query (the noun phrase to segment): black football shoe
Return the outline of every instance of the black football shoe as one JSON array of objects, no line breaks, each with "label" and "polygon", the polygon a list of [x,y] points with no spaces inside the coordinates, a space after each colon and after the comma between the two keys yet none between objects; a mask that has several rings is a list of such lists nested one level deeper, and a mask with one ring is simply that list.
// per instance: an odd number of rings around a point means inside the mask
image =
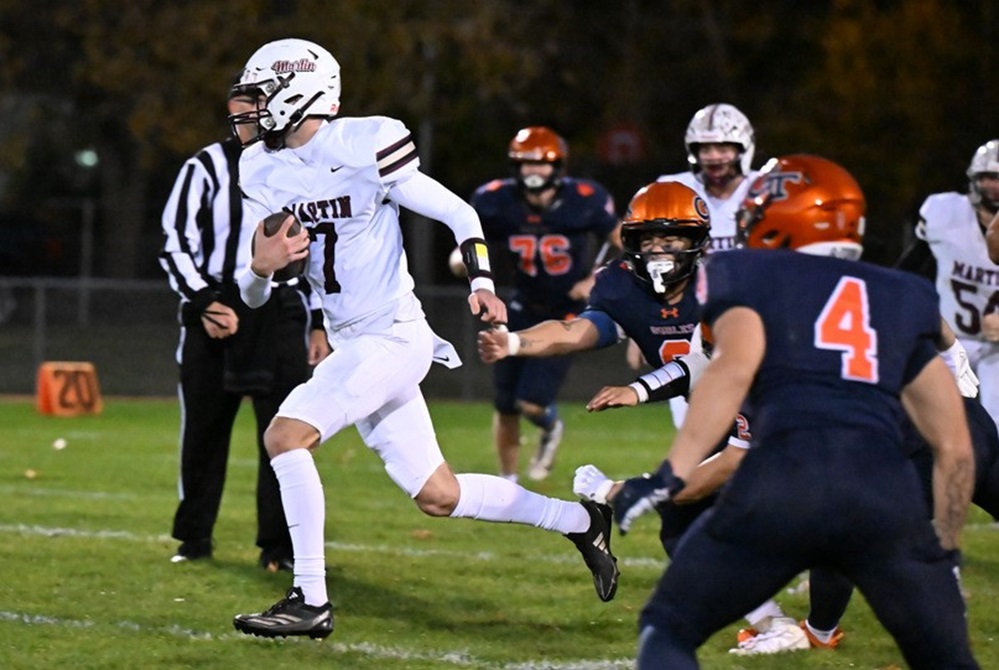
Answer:
[{"label": "black football shoe", "polygon": [[334,630],[334,622],[332,607],[329,602],[321,606],[311,606],[306,604],[300,587],[291,587],[284,598],[263,613],[236,615],[233,620],[234,627],[242,633],[269,638],[296,636],[307,636],[313,639],[327,638]]},{"label": "black football shoe", "polygon": [[191,540],[183,542],[179,547],[175,555],[171,557],[171,563],[177,563],[205,559],[209,559],[212,557],[213,547],[211,539],[202,539],[200,540]]},{"label": "black football shoe", "polygon": [[587,500],[581,500],[580,504],[588,511],[591,521],[589,528],[582,532],[564,535],[577,546],[592,574],[596,592],[601,601],[607,602],[613,599],[617,589],[619,573],[616,559],[611,552],[610,544],[612,517],[612,509],[607,505],[600,504]]}]

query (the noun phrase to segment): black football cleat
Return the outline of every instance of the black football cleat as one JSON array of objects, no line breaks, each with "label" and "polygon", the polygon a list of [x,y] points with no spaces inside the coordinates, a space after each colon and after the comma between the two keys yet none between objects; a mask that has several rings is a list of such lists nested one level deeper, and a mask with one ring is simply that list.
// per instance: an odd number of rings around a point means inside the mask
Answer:
[{"label": "black football cleat", "polygon": [[588,511],[591,521],[589,528],[582,532],[564,535],[577,546],[592,574],[596,592],[601,601],[607,602],[613,599],[617,589],[619,573],[616,559],[611,552],[610,544],[612,517],[612,512],[609,506],[582,499],[580,503]]},{"label": "black football cleat", "polygon": [[236,615],[233,620],[234,627],[242,633],[269,638],[296,636],[307,636],[313,639],[327,638],[334,630],[334,622],[332,607],[329,602],[321,606],[311,606],[306,604],[300,587],[292,587],[283,599],[261,614],[244,614]]},{"label": "black football cleat", "polygon": [[185,541],[179,547],[175,555],[171,557],[171,563],[177,563],[212,558],[213,548],[211,539]]}]

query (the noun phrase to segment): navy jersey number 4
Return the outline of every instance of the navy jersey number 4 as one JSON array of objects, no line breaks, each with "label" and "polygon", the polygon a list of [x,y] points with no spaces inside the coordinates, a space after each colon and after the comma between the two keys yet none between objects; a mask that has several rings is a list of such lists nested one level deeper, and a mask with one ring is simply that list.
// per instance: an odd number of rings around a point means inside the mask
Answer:
[{"label": "navy jersey number 4", "polygon": [[841,378],[850,380],[871,383],[878,383],[877,332],[870,326],[870,310],[866,282],[856,277],[846,276],[841,278],[830,296],[814,326],[814,346],[819,349],[840,351],[842,363]]},{"label": "navy jersey number 4", "polygon": [[797,427],[821,421],[839,425],[848,424],[876,430],[897,431],[898,416],[887,416],[873,409],[887,401],[900,413],[897,395],[936,354],[935,345],[940,330],[939,300],[931,284],[924,279],[862,262],[814,256],[790,251],[742,250],[710,256],[698,278],[697,295],[704,308],[703,319],[710,325],[730,307],[748,307],[761,316],[766,336],[766,351],[749,398],[754,410],[754,434],[782,427]]}]

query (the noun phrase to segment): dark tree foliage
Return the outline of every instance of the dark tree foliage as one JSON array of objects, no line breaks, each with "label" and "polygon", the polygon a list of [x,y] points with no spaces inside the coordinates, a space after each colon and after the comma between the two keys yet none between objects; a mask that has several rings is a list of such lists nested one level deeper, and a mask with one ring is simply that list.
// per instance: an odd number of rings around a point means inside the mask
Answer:
[{"label": "dark tree foliage", "polygon": [[[999,17],[995,3],[955,3],[938,0],[699,1],[501,0],[474,3],[460,0],[235,0],[223,3],[141,0],[91,0],[23,2],[0,0],[0,101],[6,120],[0,135],[0,226],[16,225],[12,212],[44,212],[46,202],[85,195],[99,199],[97,273],[113,276],[157,276],[158,214],[180,163],[189,154],[226,133],[223,103],[226,87],[247,57],[263,42],[285,36],[307,37],[328,46],[343,67],[343,115],[387,114],[403,119],[417,136],[425,169],[462,195],[489,178],[506,174],[505,147],[519,126],[551,124],[571,142],[570,170],[605,181],[623,210],[633,191],[659,174],[685,169],[682,135],[693,112],[708,103],[725,101],[739,106],[752,120],[757,132],[757,164],[775,153],[815,152],[841,162],[856,175],[869,197],[868,256],[876,262],[892,262],[919,202],[931,191],[966,188],[964,173],[975,147],[999,134],[994,115],[999,103],[992,70]],[[623,124],[638,130],[645,153],[632,163],[608,164],[600,151],[609,129]],[[432,242],[422,242],[413,266],[424,277],[443,276],[450,241],[446,229],[434,226]],[[93,175],[72,161],[75,150],[94,148],[101,159]]]}]

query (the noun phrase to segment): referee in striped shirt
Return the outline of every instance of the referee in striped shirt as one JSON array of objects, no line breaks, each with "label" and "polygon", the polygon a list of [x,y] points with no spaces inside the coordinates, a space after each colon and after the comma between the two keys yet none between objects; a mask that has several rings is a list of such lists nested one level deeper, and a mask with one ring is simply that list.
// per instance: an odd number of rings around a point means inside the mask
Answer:
[{"label": "referee in striped shirt", "polygon": [[[179,499],[171,533],[181,544],[172,562],[211,558],[213,548],[212,533],[220,507],[233,425],[243,397],[250,396],[256,418],[258,456],[257,501],[257,539],[261,566],[272,571],[293,569],[292,547],[281,501],[279,487],[263,443],[263,433],[285,396],[310,375],[310,368],[329,353],[318,297],[311,295],[306,281],[295,279],[275,287],[271,300],[262,308],[253,311],[242,303],[234,278],[251,262],[250,242],[258,222],[244,218],[237,173],[241,144],[234,136],[206,147],[184,162],[161,217],[165,241],[159,260],[179,298],[180,339],[177,354],[180,376],[178,390],[181,409]],[[229,114],[252,110],[256,102],[248,97],[229,94]]]}]

